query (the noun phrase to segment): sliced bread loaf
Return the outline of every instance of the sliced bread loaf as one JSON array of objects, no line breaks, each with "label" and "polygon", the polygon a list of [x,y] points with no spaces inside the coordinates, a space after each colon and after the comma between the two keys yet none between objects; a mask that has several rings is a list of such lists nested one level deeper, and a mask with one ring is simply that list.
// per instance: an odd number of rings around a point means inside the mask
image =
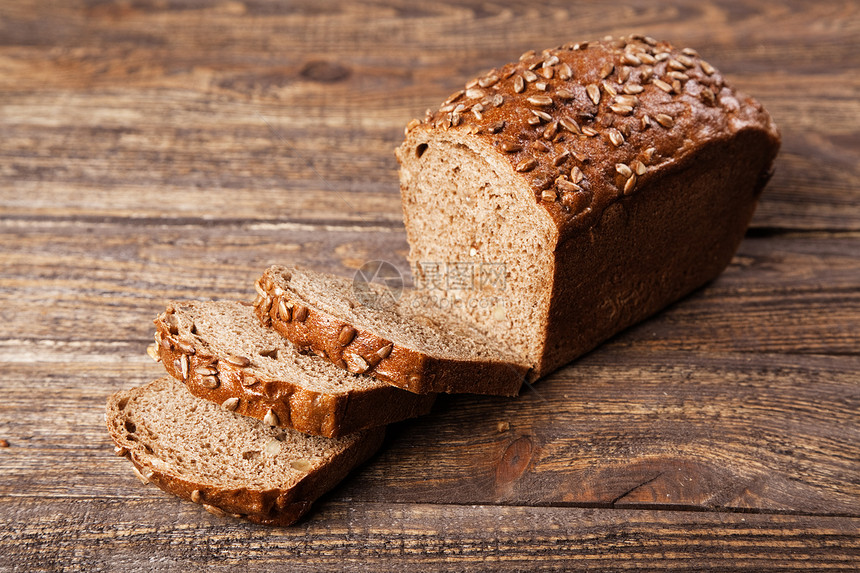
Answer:
[{"label": "sliced bread loaf", "polygon": [[232,411],[259,419],[273,426],[291,428],[310,434],[335,437],[370,427],[381,425],[428,413],[434,400],[434,395],[415,395],[368,376],[348,372],[319,357],[300,353],[296,347],[276,332],[261,326],[250,305],[232,301],[216,302],[172,302],[165,312],[156,318],[156,351],[170,375],[185,382],[193,395],[215,402]]},{"label": "sliced bread loaf", "polygon": [[[502,337],[532,365],[531,377],[543,376],[716,277],[726,267],[743,237],[761,192],[768,179],[781,141],[775,124],[759,103],[730,86],[721,73],[691,49],[680,49],[642,35],[604,41],[572,43],[556,48],[527,52],[516,60],[472,80],[423,118],[408,123],[405,141],[397,152],[409,256],[417,285],[448,301],[468,299],[472,304],[451,304],[453,311],[466,314],[488,332]],[[505,280],[466,284],[452,278],[463,267],[502,269]]]},{"label": "sliced bread loaf", "polygon": [[116,393],[107,400],[106,421],[118,455],[128,457],[141,481],[153,483],[163,490],[200,504],[216,515],[230,515],[269,525],[290,525],[308,511],[313,501],[340,481],[355,467],[370,457],[382,443],[385,428],[376,428],[335,439],[312,436],[286,429],[273,428],[256,420],[235,414],[190,394],[180,381],[166,377],[143,386]]},{"label": "sliced bread loaf", "polygon": [[517,394],[528,368],[516,355],[466,321],[459,319],[416,293],[406,290],[397,301],[384,286],[362,282],[362,292],[356,292],[350,279],[292,267],[274,266],[267,269],[256,285],[260,295],[254,303],[257,315],[265,326],[270,326],[300,347],[309,349],[337,365],[354,373],[365,373],[415,393],[448,392],[511,395]]}]

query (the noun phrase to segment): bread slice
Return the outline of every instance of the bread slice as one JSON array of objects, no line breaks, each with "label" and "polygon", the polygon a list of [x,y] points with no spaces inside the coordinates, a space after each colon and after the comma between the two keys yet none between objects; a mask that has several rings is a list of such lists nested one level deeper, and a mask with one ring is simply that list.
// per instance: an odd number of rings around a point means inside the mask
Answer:
[{"label": "bread slice", "polygon": [[156,318],[156,350],[169,374],[185,382],[192,394],[214,402],[237,413],[260,419],[273,426],[292,428],[305,433],[330,437],[335,437],[370,427],[383,425],[427,413],[435,400],[433,395],[415,395],[368,376],[347,372],[316,356],[301,354],[295,346],[274,331],[261,326],[250,305],[231,301],[208,302],[207,301],[171,302],[165,312]]},{"label": "bread slice", "polygon": [[[730,86],[721,73],[695,52],[641,35],[603,41],[570,43],[559,47],[535,51],[470,81],[422,119],[409,122],[403,145],[398,149],[402,202],[411,264],[417,287],[440,299],[469,298],[477,303],[451,306],[522,354],[532,367],[531,378],[547,374],[716,277],[726,267],[742,239],[781,143],[773,120],[758,102]],[[464,285],[450,276],[464,266],[491,272],[502,266],[505,280]]]},{"label": "bread slice", "polygon": [[180,382],[168,376],[143,386],[118,392],[108,399],[106,411],[107,428],[116,446],[116,453],[130,459],[141,481],[153,483],[163,490],[200,504],[211,513],[245,518],[265,525],[290,525],[309,510],[312,502],[339,482],[354,468],[368,459],[381,446],[385,429],[381,427],[335,439],[307,435],[293,430],[274,428],[251,418],[238,415],[190,394]]},{"label": "bread slice", "polygon": [[529,368],[510,351],[470,324],[407,289],[397,302],[385,286],[363,282],[358,293],[349,279],[293,267],[273,266],[266,270],[256,285],[260,295],[254,303],[257,315],[265,326],[270,326],[300,347],[306,348],[351,372],[368,374],[414,393],[447,392],[510,395],[517,393]]}]

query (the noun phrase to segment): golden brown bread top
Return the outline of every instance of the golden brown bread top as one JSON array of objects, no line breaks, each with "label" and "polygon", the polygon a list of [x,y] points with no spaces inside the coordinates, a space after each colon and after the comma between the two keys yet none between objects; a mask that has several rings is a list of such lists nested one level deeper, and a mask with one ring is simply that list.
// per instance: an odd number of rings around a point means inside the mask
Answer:
[{"label": "golden brown bread top", "polygon": [[644,186],[655,171],[679,163],[709,141],[725,138],[747,128],[760,130],[774,157],[780,141],[775,125],[759,103],[728,86],[719,72],[690,49],[676,49],[669,44],[639,35],[620,39],[570,44],[538,53],[526,52],[518,61],[493,70],[467,83],[464,89],[453,93],[435,113],[429,110],[423,121],[413,120],[405,129],[442,130],[477,135],[505,154],[511,164],[533,187],[537,201],[546,208],[564,236],[573,230],[592,226],[610,204]]}]

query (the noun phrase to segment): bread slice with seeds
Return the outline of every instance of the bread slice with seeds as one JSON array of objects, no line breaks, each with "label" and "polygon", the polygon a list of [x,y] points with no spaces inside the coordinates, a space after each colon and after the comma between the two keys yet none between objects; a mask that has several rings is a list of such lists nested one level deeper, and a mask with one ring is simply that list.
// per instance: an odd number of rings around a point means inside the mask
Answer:
[{"label": "bread slice with seeds", "polygon": [[346,278],[293,267],[273,266],[266,270],[256,284],[259,295],[255,303],[255,310],[263,325],[271,327],[300,347],[305,348],[354,373],[365,373],[415,393],[449,392],[506,395],[516,395],[529,369],[517,356],[503,345],[418,293],[406,289],[397,300],[385,286],[362,282],[357,291],[352,281]]},{"label": "bread slice with seeds", "polygon": [[758,102],[730,86],[723,75],[694,51],[641,35],[526,52],[518,59],[470,81],[423,118],[408,122],[404,144],[398,149],[402,202],[411,264],[416,284],[441,300],[464,296],[461,281],[449,279],[463,267],[492,270],[502,266],[505,280],[468,290],[473,304],[452,307],[513,347],[533,368],[530,377],[542,377],[716,277],[727,266],[744,235],[759,196],[771,174],[781,138],[771,118]]},{"label": "bread slice with seeds", "polygon": [[189,301],[170,303],[165,312],[156,317],[155,352],[171,375],[186,383],[192,394],[219,404],[226,409],[261,420],[272,426],[291,428],[306,433],[328,437],[335,437],[371,427],[387,424],[427,413],[435,400],[433,395],[415,395],[368,376],[347,372],[316,356],[300,353],[296,347],[273,330],[262,327],[249,304],[231,301]]},{"label": "bread slice with seeds", "polygon": [[180,382],[168,376],[143,386],[118,392],[108,399],[106,410],[107,427],[116,446],[116,452],[132,462],[134,471],[144,483],[153,483],[163,490],[200,504],[210,512],[220,516],[229,515],[268,525],[291,525],[310,509],[312,502],[339,482],[354,468],[368,459],[380,446],[384,437],[384,427],[376,428],[335,439],[307,435],[293,430],[274,428],[254,419],[238,415],[190,394]]}]

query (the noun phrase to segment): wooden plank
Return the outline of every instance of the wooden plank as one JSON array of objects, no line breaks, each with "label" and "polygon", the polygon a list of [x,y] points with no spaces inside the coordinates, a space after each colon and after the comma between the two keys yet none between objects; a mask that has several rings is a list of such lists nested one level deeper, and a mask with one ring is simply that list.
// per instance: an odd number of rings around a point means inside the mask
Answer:
[{"label": "wooden plank", "polygon": [[494,506],[457,506],[379,503],[358,505],[345,501],[327,501],[304,522],[293,528],[272,529],[214,517],[191,504],[139,486],[140,495],[133,499],[90,498],[75,499],[0,497],[0,528],[16,530],[17,536],[0,535],[0,568],[33,571],[64,569],[154,571],[204,567],[208,570],[269,570],[287,567],[291,571],[337,570],[346,572],[389,571],[555,571],[585,568],[606,571],[631,569],[737,571],[853,570],[860,559],[860,519],[746,514]]},{"label": "wooden plank", "polygon": [[[408,276],[405,259],[408,248],[402,226],[368,225],[332,221],[330,225],[289,224],[271,225],[266,222],[145,219],[48,220],[0,220],[0,243],[15,245],[15,250],[0,251],[0,297],[15,305],[0,310],[11,338],[21,337],[72,340],[79,339],[79,317],[86,316],[91,329],[90,341],[150,340],[152,319],[170,298],[253,298],[253,282],[270,263],[296,263],[347,275],[370,259],[388,259]],[[656,352],[677,349],[736,352],[857,354],[860,343],[860,235],[841,235],[750,238],[742,243],[740,251],[724,274],[713,283],[650,320],[614,339],[611,344],[648,348]]]},{"label": "wooden plank", "polygon": [[[860,450],[858,357],[757,356],[684,352],[642,352],[605,348],[537,384],[516,399],[469,396],[442,396],[430,416],[390,427],[387,447],[342,490],[344,496],[358,502],[561,505],[584,507],[632,507],[775,512],[860,516]],[[47,496],[134,496],[123,488],[132,477],[127,462],[115,459],[102,419],[107,394],[164,375],[160,366],[143,357],[122,362],[122,352],[115,349],[101,358],[37,363],[26,355],[22,361],[4,360],[4,399],[0,405],[0,434],[11,446],[0,450],[0,496],[23,492]],[[52,459],[52,472],[38,471],[46,459]]]},{"label": "wooden plank", "polygon": [[[0,434],[11,446],[0,449],[0,570],[213,568],[317,570],[496,571],[628,568],[734,570],[856,569],[860,563],[860,397],[857,380],[860,339],[860,202],[860,97],[860,6],[850,3],[719,2],[619,0],[609,14],[601,3],[445,1],[426,6],[405,0],[318,2],[51,2],[8,0],[0,3],[0,360],[3,370]],[[765,104],[783,130],[783,150],[741,252],[720,279],[512,400],[469,396],[443,397],[430,417],[392,426],[386,449],[328,496],[297,528],[274,530],[213,518],[199,508],[137,483],[125,462],[114,457],[100,417],[108,393],[161,375],[161,368],[143,355],[154,315],[168,298],[236,298],[252,296],[251,282],[267,264],[290,261],[345,274],[368,259],[385,258],[403,267],[405,250],[393,153],[406,123],[481,71],[511,60],[523,51],[575,39],[641,31],[691,46]]]},{"label": "wooden plank", "polygon": [[[594,36],[648,26],[649,32],[692,44],[766,104],[783,130],[785,142],[775,175],[753,225],[767,229],[860,230],[860,208],[853,198],[860,182],[857,131],[859,78],[849,71],[860,65],[857,7],[816,2],[776,8],[763,2],[748,10],[689,1],[663,6],[619,5],[610,24],[599,6],[529,6],[476,3],[441,3],[429,10],[417,10],[408,3],[354,3],[349,10],[334,10],[324,18],[301,4],[292,8],[236,4],[237,14],[215,6],[191,6],[197,24],[189,26],[188,10],[171,11],[144,5],[116,8],[63,4],[33,19],[37,2],[4,3],[0,68],[4,143],[0,156],[4,212],[18,214],[64,215],[252,217],[328,219],[335,213],[354,219],[400,220],[393,147],[399,143],[403,126],[478,72],[514,58],[522,50],[570,40],[570,19]],[[350,30],[351,43],[331,43],[331,35]],[[831,66],[827,81],[819,81],[822,60]],[[803,85],[803,90],[786,90],[789,83]],[[781,26],[765,25],[777,16]]]},{"label": "wooden plank", "polygon": [[536,505],[567,503],[578,506],[625,507],[629,506],[782,511],[855,515],[860,509],[860,476],[856,462],[860,457],[860,434],[857,427],[860,396],[856,382],[858,359],[777,357],[732,355],[661,354],[599,351],[538,384],[516,400],[456,396],[442,398],[430,416],[395,429],[395,437],[379,459],[348,486],[349,495],[357,499],[415,501],[437,494],[455,503],[526,503]]}]

